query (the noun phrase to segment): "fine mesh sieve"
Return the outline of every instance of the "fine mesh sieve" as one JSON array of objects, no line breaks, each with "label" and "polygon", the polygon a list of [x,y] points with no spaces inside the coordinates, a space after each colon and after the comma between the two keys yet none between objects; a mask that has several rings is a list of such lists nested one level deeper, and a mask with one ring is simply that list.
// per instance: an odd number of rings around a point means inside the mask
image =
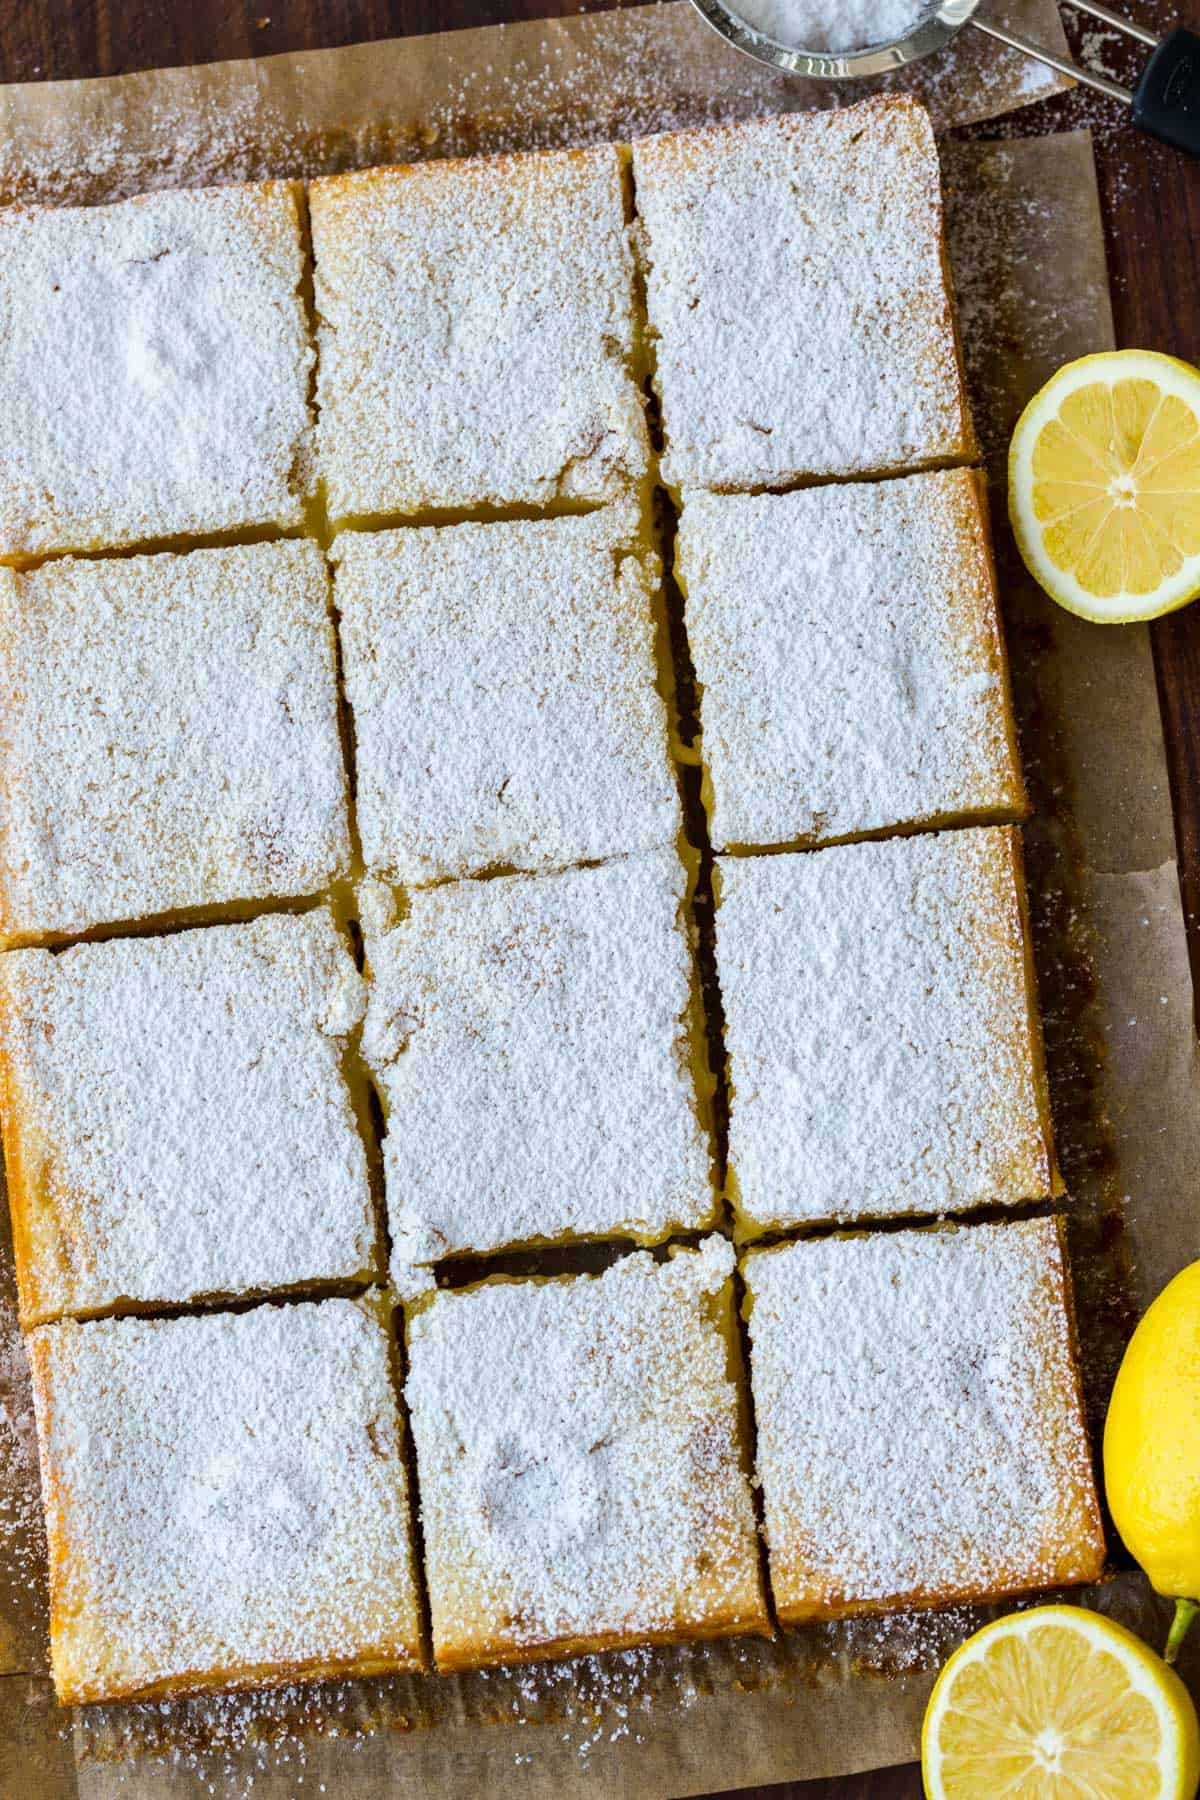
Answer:
[{"label": "fine mesh sieve", "polygon": [[981,0],[935,0],[910,31],[899,38],[843,53],[812,51],[777,41],[740,17],[728,0],[691,0],[707,23],[739,51],[790,73],[823,80],[848,80],[891,72],[941,49],[967,25],[1099,92],[1129,105],[1134,125],[1200,157],[1200,35],[1180,26],[1160,39],[1141,26],[1118,15],[1095,0],[1072,0],[1072,5],[1149,48],[1151,53],[1134,90],[1098,71],[1076,65],[989,18],[977,16]]}]

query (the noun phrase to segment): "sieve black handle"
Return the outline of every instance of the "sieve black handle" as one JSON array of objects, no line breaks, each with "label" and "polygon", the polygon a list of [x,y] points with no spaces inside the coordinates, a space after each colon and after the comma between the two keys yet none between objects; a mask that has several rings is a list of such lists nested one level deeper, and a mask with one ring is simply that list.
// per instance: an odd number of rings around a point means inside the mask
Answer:
[{"label": "sieve black handle", "polygon": [[1140,129],[1187,152],[1200,157],[1200,35],[1181,26],[1165,36],[1153,51],[1145,67],[1132,100],[1132,121]]}]

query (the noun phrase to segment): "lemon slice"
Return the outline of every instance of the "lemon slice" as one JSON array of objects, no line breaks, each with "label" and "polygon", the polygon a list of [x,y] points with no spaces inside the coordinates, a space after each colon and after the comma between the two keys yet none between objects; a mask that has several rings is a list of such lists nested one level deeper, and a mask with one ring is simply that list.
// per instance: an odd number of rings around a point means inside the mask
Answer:
[{"label": "lemon slice", "polygon": [[928,1800],[1117,1800],[1193,1800],[1200,1771],[1200,1738],[1194,1706],[1180,1679],[1132,1632],[1095,1614],[1070,1606],[1046,1606],[1000,1619],[977,1633],[948,1660],[930,1697],[922,1739],[923,1773]]},{"label": "lemon slice", "polygon": [[1157,617],[1200,594],[1200,371],[1172,357],[1145,351],[1123,351],[1085,357],[1062,368],[1027,406],[1014,432],[1009,457],[1009,512],[1022,557],[1036,580],[1062,607],[1096,622],[1126,622]]}]

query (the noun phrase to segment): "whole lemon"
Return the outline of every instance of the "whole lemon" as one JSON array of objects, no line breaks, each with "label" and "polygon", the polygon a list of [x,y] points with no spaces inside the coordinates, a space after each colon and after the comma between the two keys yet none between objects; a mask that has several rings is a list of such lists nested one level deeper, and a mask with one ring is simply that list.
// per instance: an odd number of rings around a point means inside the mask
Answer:
[{"label": "whole lemon", "polygon": [[1200,1261],[1178,1274],[1154,1301],[1132,1335],[1117,1377],[1107,1415],[1103,1450],[1106,1491],[1112,1517],[1123,1540],[1160,1594],[1177,1599],[1176,1613],[1165,1654],[1172,1662],[1200,1602]]}]

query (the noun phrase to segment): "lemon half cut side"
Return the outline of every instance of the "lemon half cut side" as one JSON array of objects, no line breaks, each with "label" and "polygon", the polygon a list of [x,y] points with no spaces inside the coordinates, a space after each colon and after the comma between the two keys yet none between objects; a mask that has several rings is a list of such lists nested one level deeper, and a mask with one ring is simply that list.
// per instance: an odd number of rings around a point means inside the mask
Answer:
[{"label": "lemon half cut side", "polygon": [[1154,618],[1200,595],[1200,371],[1170,355],[1129,349],[1090,356],[1065,365],[1028,404],[1014,432],[1009,455],[1009,511],[1020,552],[1034,579],[1064,608],[1096,622],[1126,622]]},{"label": "lemon half cut side", "polygon": [[1195,1708],[1180,1678],[1131,1631],[1099,1615],[1074,1606],[1050,1605],[1001,1618],[974,1635],[946,1663],[931,1695],[922,1736],[922,1768],[928,1800],[1114,1800],[1193,1800],[1200,1775],[1200,1741]]}]

